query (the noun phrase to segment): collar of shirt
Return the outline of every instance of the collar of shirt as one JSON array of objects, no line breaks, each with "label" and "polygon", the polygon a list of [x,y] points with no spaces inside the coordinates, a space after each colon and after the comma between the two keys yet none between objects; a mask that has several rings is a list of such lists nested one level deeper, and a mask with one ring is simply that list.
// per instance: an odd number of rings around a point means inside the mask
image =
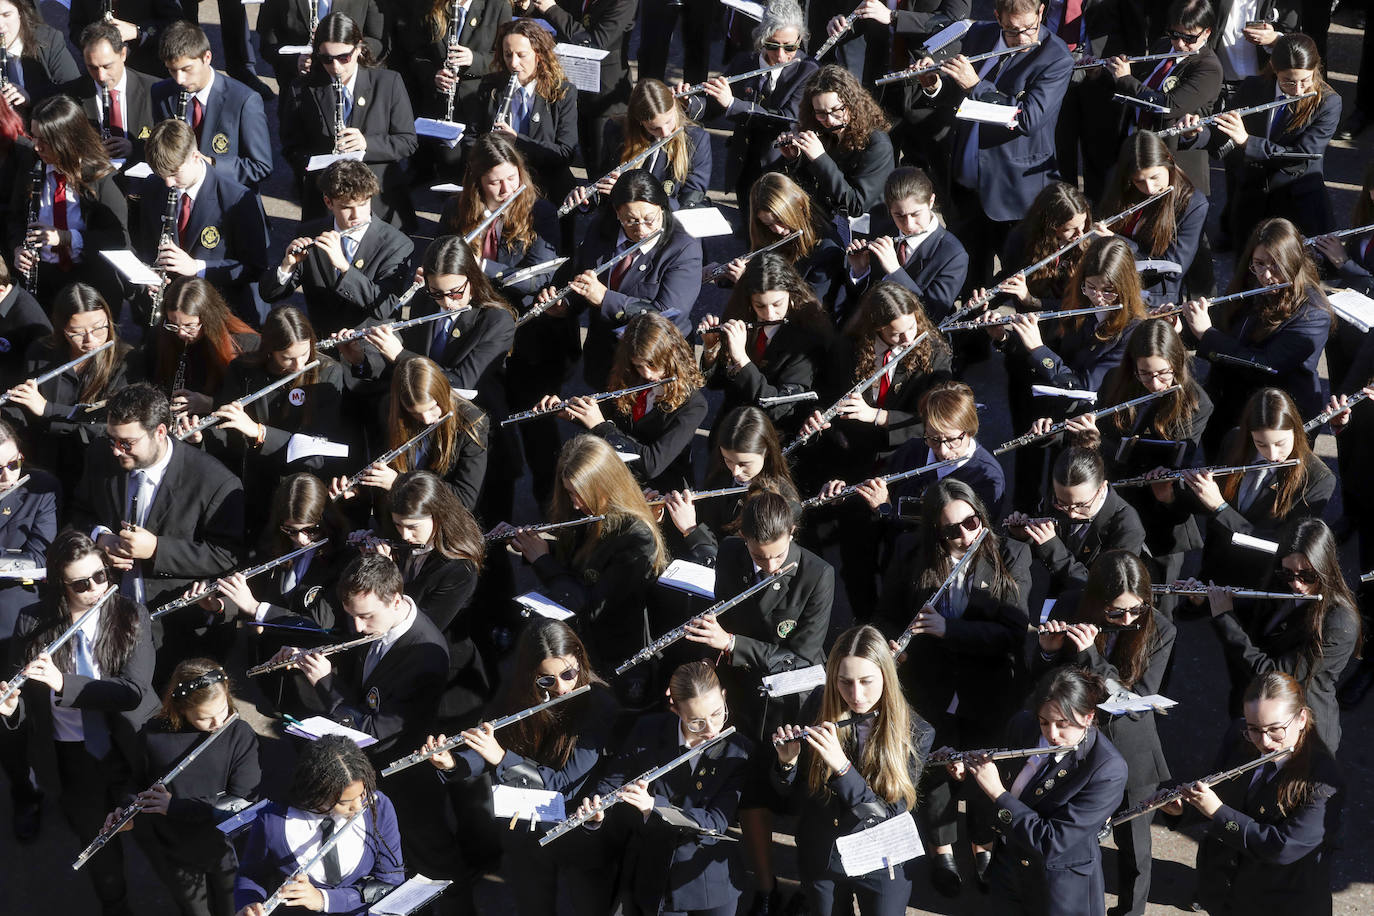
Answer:
[{"label": "collar of shirt", "polygon": [[694,750],[695,752],[688,760],[685,765],[689,771],[694,769],[700,758],[702,752],[699,744],[695,747],[690,746],[690,738],[693,737],[686,732],[685,723],[679,720],[678,733],[678,739],[679,754],[688,750]]},{"label": "collar of shirt", "polygon": [[357,80],[361,67],[356,67],[353,74],[348,80],[344,81],[344,86],[347,98],[351,100],[355,99],[355,88]]},{"label": "collar of shirt", "polygon": [[209,78],[205,86],[199,91],[192,94],[194,98],[199,100],[203,107],[208,107],[208,99],[217,75],[215,71],[211,67]]},{"label": "collar of shirt", "polygon": [[[321,825],[326,817],[332,818],[337,831],[347,822],[347,818],[331,814],[323,815],[289,806],[284,826],[285,840],[291,853],[300,865],[316,856],[319,847]],[[347,877],[359,866],[365,850],[363,817],[349,832],[340,837],[334,848],[338,855],[341,876]],[[324,862],[319,862],[309,870],[309,876],[317,886],[324,882]]]},{"label": "collar of shirt", "polygon": [[163,478],[170,464],[174,445],[170,435],[167,440],[167,450],[159,460],[149,467],[142,469],[146,478],[155,489]]},{"label": "collar of shirt", "polygon": [[[958,462],[936,469],[937,480],[940,480],[967,464],[975,454],[977,447],[976,439],[969,437],[964,455],[959,456]],[[926,464],[932,464],[940,460],[935,455],[932,449],[928,449]]]},{"label": "collar of shirt", "polygon": [[6,317],[17,301],[18,296],[19,284],[11,281],[6,291],[0,298],[0,318]]},{"label": "collar of shirt", "polygon": [[417,607],[411,597],[403,595],[402,599],[407,608],[407,613],[401,621],[386,632],[377,644],[379,657],[383,655],[404,635],[412,628],[417,616]]},{"label": "collar of shirt", "polygon": [[[653,250],[663,239],[663,234],[642,246],[635,254],[635,260]],[[619,251],[631,244],[628,239],[623,229],[618,232],[615,251]]]},{"label": "collar of shirt", "polygon": [[[884,342],[880,335],[874,335],[874,350],[875,368],[882,366],[888,352],[894,349],[893,347]],[[898,361],[890,364],[886,374],[889,381],[890,382],[894,376],[896,368],[901,363]]]},{"label": "collar of shirt", "polygon": [[117,84],[113,89],[118,92],[121,102],[126,98],[126,90],[128,82],[127,69],[126,68]]},{"label": "collar of shirt", "polygon": [[360,241],[367,231],[371,224],[371,220],[346,229],[339,226],[336,221],[332,226],[333,230],[341,236],[350,238],[356,241]]},{"label": "collar of shirt", "polygon": [[11,59],[18,60],[22,55],[24,47],[22,40],[17,34],[7,49],[9,55]]}]

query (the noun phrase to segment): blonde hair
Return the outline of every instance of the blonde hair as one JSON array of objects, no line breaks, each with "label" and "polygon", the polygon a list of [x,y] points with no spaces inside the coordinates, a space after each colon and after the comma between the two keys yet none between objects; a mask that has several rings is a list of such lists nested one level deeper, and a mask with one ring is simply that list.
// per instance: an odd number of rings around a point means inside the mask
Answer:
[{"label": "blonde hair", "polygon": [[819,241],[810,198],[802,188],[788,176],[777,172],[768,172],[758,178],[752,186],[749,196],[749,230],[751,251],[758,250],[778,240],[778,236],[758,220],[757,213],[766,210],[773,214],[782,224],[802,233],[798,238],[776,250],[794,265],[799,258],[810,254]]},{"label": "blonde hair", "polygon": [[[639,520],[651,533],[655,547],[653,562],[654,574],[661,573],[668,563],[667,551],[655,517],[634,477],[612,447],[604,439],[583,433],[565,443],[560,453],[555,475],[561,485],[554,488],[549,514],[552,521],[567,521],[577,516],[570,494],[576,493],[591,515],[604,515],[605,519],[589,526],[593,532],[571,556],[573,562],[582,562],[602,537],[624,529]],[[563,551],[568,551],[578,536],[578,529],[566,529],[558,533],[558,544]]]},{"label": "blonde hair", "polygon": [[[645,78],[636,85],[629,99],[625,121],[624,140],[621,153],[621,161],[626,161],[651,146],[657,140],[642,125],[671,110],[676,110],[679,127],[687,127],[695,124],[667,85],[657,79]],[[663,151],[670,166],[673,178],[680,186],[690,173],[693,143],[688,131],[684,130],[664,147]]]}]

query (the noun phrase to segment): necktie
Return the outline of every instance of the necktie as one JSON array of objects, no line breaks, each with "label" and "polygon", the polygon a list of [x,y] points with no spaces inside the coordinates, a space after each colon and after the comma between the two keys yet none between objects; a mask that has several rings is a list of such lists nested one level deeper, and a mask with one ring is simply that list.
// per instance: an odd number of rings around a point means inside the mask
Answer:
[{"label": "necktie", "polygon": [[754,342],[754,358],[759,361],[764,357],[768,341],[767,333],[765,328],[760,328]]},{"label": "necktie", "polygon": [[482,247],[482,258],[489,261],[495,260],[498,256],[501,231],[501,219],[496,219],[487,230]]},{"label": "necktie", "polygon": [[422,567],[428,555],[428,551],[414,550],[408,558],[404,575],[404,582],[411,583]]},{"label": "necktie", "polygon": [[189,194],[183,191],[180,196],[177,219],[177,228],[179,243],[184,251],[187,247],[186,239],[193,201]]},{"label": "necktie", "polygon": [[384,653],[383,640],[379,640],[369,645],[369,650],[365,658],[363,670],[363,683],[367,682]]},{"label": "necktie", "polygon": [[609,285],[612,290],[619,290],[621,284],[625,277],[628,273],[634,260],[634,254],[632,253],[624,256],[613,270]]},{"label": "necktie", "polygon": [[[1163,83],[1179,59],[1174,58],[1162,62],[1144,83],[1145,87],[1152,90],[1159,91]],[[1137,115],[1137,124],[1142,128],[1148,127],[1155,115],[1143,109]]]},{"label": "necktie", "polygon": [[[54,228],[64,231],[69,229],[67,210],[68,203],[67,182],[62,172],[55,172],[56,185],[54,194],[53,211]],[[59,267],[64,271],[70,271],[73,266],[69,246],[65,243],[58,246],[57,250]]]},{"label": "necktie", "polygon": [[6,69],[9,81],[22,88],[25,88],[24,76],[23,72],[21,55],[17,54],[11,53],[9,57]]},{"label": "necktie", "polygon": [[344,121],[345,125],[349,125],[354,105],[353,93],[345,86],[343,90],[344,104]]},{"label": "necktie", "polygon": [[511,126],[516,134],[525,133],[524,129],[527,112],[527,100],[523,89],[517,89],[512,102]]},{"label": "necktie", "polygon": [[[967,138],[955,167],[955,180],[964,187],[973,190],[978,190],[978,156],[980,137],[978,122],[960,122],[967,125]],[[995,86],[1002,64],[1008,58],[1004,56],[987,60],[979,73],[980,80],[989,82]]]},{"label": "necktie", "polygon": [[[880,408],[884,406],[891,382],[891,377],[892,373],[884,373],[880,378],[878,394],[876,401],[876,406]],[[884,356],[883,363],[884,367],[888,366],[892,358],[894,352],[893,348],[889,348]]]},{"label": "necktie", "polygon": [[1059,37],[1065,41],[1071,51],[1078,47],[1081,30],[1082,8],[1082,0],[1064,0],[1063,17],[1058,32]]},{"label": "necktie", "polygon": [[433,358],[442,353],[455,317],[451,315],[438,321],[432,338],[429,357]]},{"label": "necktie", "polygon": [[912,253],[912,247],[909,242],[903,241],[899,246],[898,250],[899,258],[899,265],[905,266]]},{"label": "necktie", "polygon": [[[339,857],[336,844],[328,850],[323,857],[322,864],[324,875],[324,883],[329,886],[338,885],[342,879]],[[326,816],[321,824],[320,835],[320,844],[322,845],[330,840],[336,828],[335,822],[332,817]]]},{"label": "necktie", "polygon": [[648,405],[648,397],[651,390],[645,390],[637,394],[632,409],[632,418],[634,422],[640,421],[644,416],[647,411]]},{"label": "necktie", "polygon": [[[96,710],[82,710],[82,725],[86,750],[95,758],[102,759],[108,755],[111,746],[109,729],[102,713]],[[80,630],[75,633],[73,659],[76,674],[93,678],[98,676],[94,661],[93,647],[89,638],[84,630]]]},{"label": "necktie", "polygon": [[112,135],[123,137],[125,132],[123,115],[120,106],[119,90],[115,89],[110,89],[110,102],[109,125]]},{"label": "necktie", "polygon": [[1268,470],[1261,470],[1246,477],[1245,482],[1242,486],[1236,504],[1237,509],[1242,512],[1249,510],[1262,492],[1270,473]]},{"label": "necktie", "polygon": [[345,234],[341,236],[341,249],[347,262],[352,263],[357,251],[359,244],[358,238],[351,234]]},{"label": "necktie", "polygon": [[780,72],[780,70],[771,70],[766,76],[766,92],[771,95],[776,88]]},{"label": "necktie", "polygon": [[1246,806],[1250,807],[1251,803],[1257,798],[1276,773],[1276,765],[1271,761],[1263,764],[1257,771],[1248,788],[1246,795]]},{"label": "necktie", "polygon": [[204,114],[204,109],[202,104],[198,97],[192,97],[191,125],[196,137],[198,146],[201,141]]},{"label": "necktie", "polygon": [[1269,127],[1268,136],[1269,140],[1274,140],[1284,132],[1280,125],[1286,124],[1284,116],[1286,111],[1286,106],[1275,107],[1272,113]]}]

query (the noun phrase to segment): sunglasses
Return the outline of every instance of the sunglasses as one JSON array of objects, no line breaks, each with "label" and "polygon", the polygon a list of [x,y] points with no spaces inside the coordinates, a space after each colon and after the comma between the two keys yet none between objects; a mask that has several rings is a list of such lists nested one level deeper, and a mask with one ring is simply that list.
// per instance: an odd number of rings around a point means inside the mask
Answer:
[{"label": "sunglasses", "polygon": [[443,301],[447,299],[459,299],[467,293],[471,280],[460,285],[447,290],[426,289],[427,295],[435,301]]},{"label": "sunglasses", "polygon": [[288,537],[293,537],[299,535],[304,535],[313,538],[323,530],[323,526],[318,524],[298,527],[287,525],[282,525],[278,528],[282,534]]},{"label": "sunglasses", "polygon": [[97,571],[88,577],[67,581],[67,587],[77,593],[85,593],[91,591],[94,587],[104,586],[108,580],[108,573],[103,569]]},{"label": "sunglasses", "polygon": [[1150,603],[1141,603],[1129,608],[1106,607],[1104,614],[1108,620],[1122,620],[1128,615],[1140,616],[1146,614],[1152,609]]},{"label": "sunglasses", "polygon": [[1167,38],[1182,41],[1190,44],[1196,41],[1201,37],[1203,33],[1190,34],[1185,32],[1169,30],[1164,33]]},{"label": "sunglasses", "polygon": [[347,52],[340,54],[333,55],[327,54],[321,51],[316,52],[317,56],[322,62],[332,60],[340,64],[346,64],[352,59],[357,49],[355,48]]},{"label": "sunglasses", "polygon": [[1306,570],[1296,571],[1280,566],[1275,568],[1275,574],[1278,579],[1289,584],[1300,583],[1307,585],[1312,585],[1320,582],[1320,575],[1314,570]]},{"label": "sunglasses", "polygon": [[12,473],[18,471],[22,466],[23,461],[22,456],[20,456],[0,466],[4,470]]},{"label": "sunglasses", "polygon": [[580,674],[580,669],[576,667],[569,667],[561,672],[557,675],[543,675],[535,678],[535,683],[538,688],[545,690],[549,690],[553,688],[559,680],[567,683],[571,683],[576,681]]},{"label": "sunglasses", "polygon": [[960,536],[961,531],[974,532],[980,529],[982,525],[981,521],[977,515],[971,515],[959,522],[940,526],[939,533],[945,540],[952,540]]},{"label": "sunglasses", "polygon": [[776,51],[780,50],[788,52],[794,52],[800,49],[801,45],[800,41],[789,43],[781,43],[773,41],[763,41],[762,48],[769,51]]}]

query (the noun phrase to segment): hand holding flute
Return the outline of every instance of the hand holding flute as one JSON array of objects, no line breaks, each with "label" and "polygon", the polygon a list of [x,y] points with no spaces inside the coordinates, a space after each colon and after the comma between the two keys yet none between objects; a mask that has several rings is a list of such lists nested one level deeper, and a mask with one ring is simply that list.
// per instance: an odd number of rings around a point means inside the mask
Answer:
[{"label": "hand holding flute", "polygon": [[1304,425],[1306,431],[1317,429],[1325,423],[1329,423],[1332,434],[1336,435],[1342,432],[1350,422],[1351,416],[1350,410],[1361,401],[1374,397],[1374,385],[1366,385],[1361,390],[1350,395],[1331,395],[1328,409]]}]

